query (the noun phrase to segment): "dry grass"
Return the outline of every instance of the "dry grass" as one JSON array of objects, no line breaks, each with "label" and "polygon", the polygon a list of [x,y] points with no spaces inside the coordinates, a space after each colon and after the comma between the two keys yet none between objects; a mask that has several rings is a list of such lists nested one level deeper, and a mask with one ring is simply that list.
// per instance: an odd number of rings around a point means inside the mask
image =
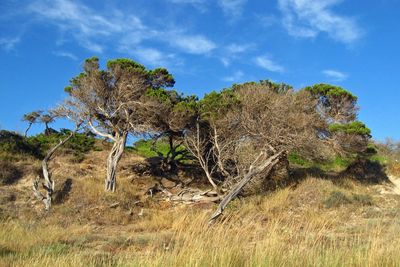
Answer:
[{"label": "dry grass", "polygon": [[[103,194],[104,152],[95,152],[84,160],[78,169],[67,161],[57,160],[53,165],[58,189],[68,177],[73,180],[70,190],[61,203],[55,205],[51,214],[43,216],[40,205],[30,199],[30,192],[23,178],[19,184],[2,187],[1,194],[13,191],[17,199],[1,202],[0,241],[0,266],[238,266],[400,266],[400,240],[398,236],[400,229],[399,195],[380,195],[379,190],[382,185],[363,185],[352,180],[341,180],[334,183],[328,180],[309,178],[299,183],[296,187],[283,189],[268,195],[235,200],[225,212],[223,218],[213,225],[208,225],[208,218],[216,206],[206,204],[187,206],[155,201],[144,196],[145,188],[155,183],[150,177],[136,177],[129,170],[130,156],[126,156],[122,163],[118,188],[119,194]],[[348,201],[332,206],[326,204],[330,197],[336,194],[347,197]],[[109,207],[117,203],[113,209]]]}]

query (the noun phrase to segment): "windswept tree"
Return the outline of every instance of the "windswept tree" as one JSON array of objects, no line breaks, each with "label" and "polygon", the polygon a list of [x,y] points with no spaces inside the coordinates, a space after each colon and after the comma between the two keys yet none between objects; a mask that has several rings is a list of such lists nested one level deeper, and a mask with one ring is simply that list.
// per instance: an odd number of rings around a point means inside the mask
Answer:
[{"label": "windswept tree", "polygon": [[29,130],[34,123],[37,123],[40,118],[42,111],[33,111],[26,114],[24,114],[22,120],[28,122],[28,127],[25,131],[24,136],[27,137],[27,134]]},{"label": "windswept tree", "polygon": [[107,69],[104,70],[100,69],[98,58],[93,57],[86,60],[83,67],[84,71],[70,81],[70,86],[66,87],[64,91],[68,92],[69,96],[64,103],[64,108],[75,114],[75,117],[87,123],[94,133],[100,136],[107,138],[114,143],[107,160],[107,175],[105,181],[105,190],[114,192],[116,188],[116,177],[117,165],[123,153],[126,143],[128,132],[136,135],[151,131],[151,128],[147,116],[141,116],[142,110],[146,108],[146,104],[144,97],[148,90],[173,86],[175,82],[172,76],[166,69],[160,68],[152,70],[147,70],[144,66],[129,59],[118,59],[107,61]]},{"label": "windswept tree", "polygon": [[320,160],[330,156],[330,150],[328,144],[319,135],[319,129],[326,127],[326,122],[315,108],[318,102],[307,90],[296,92],[289,86],[276,84],[266,81],[258,83],[246,83],[223,90],[219,93],[213,92],[205,96],[200,102],[200,117],[196,127],[187,132],[186,141],[187,146],[198,160],[211,184],[226,193],[212,219],[217,218],[229,202],[232,199],[240,193],[257,193],[265,190],[269,185],[274,173],[287,167],[287,155],[294,152],[305,158]]},{"label": "windswept tree", "polygon": [[145,112],[145,115],[149,120],[152,130],[156,134],[153,137],[155,143],[160,138],[165,138],[168,140],[169,150],[164,159],[164,165],[171,171],[176,170],[178,161],[184,158],[187,152],[183,145],[183,138],[185,131],[193,125],[197,116],[197,96],[184,96],[178,93],[174,90],[166,90],[162,88],[147,90],[146,97],[147,108]]},{"label": "windswept tree", "polygon": [[50,129],[49,124],[53,123],[55,120],[54,115],[50,113],[46,113],[48,114],[44,114],[39,117],[40,121],[45,124],[45,135],[50,135],[53,130],[54,133],[54,130],[52,129]]},{"label": "windswept tree", "polygon": [[343,88],[327,84],[317,84],[315,85],[304,88],[304,90],[310,92],[311,96],[317,101],[316,103],[315,110],[321,117],[325,123],[324,127],[319,129],[319,133],[320,137],[330,143],[335,152],[339,154],[347,154],[362,153],[367,149],[368,143],[371,137],[371,131],[367,128],[365,124],[357,120],[358,110],[357,101],[357,97]]},{"label": "windswept tree", "polygon": [[[38,176],[33,182],[33,192],[36,197],[41,201],[42,201],[45,207],[45,211],[49,211],[51,207],[52,203],[53,194],[55,190],[55,181],[52,176],[52,172],[49,171],[49,163],[54,157],[57,151],[67,142],[74,136],[81,127],[83,123],[79,118],[74,117],[75,114],[72,113],[68,110],[66,110],[61,107],[50,111],[52,122],[57,118],[66,118],[75,121],[75,130],[71,131],[56,144],[51,148],[47,152],[41,164],[42,166],[42,174],[44,182],[42,183],[43,190],[39,188],[39,183],[40,177]],[[44,190],[45,193],[41,193]]]}]

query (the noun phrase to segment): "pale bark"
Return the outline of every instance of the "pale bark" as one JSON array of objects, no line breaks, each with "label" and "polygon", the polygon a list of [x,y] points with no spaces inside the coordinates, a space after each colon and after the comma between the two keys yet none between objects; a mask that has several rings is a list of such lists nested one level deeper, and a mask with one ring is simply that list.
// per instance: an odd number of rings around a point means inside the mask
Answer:
[{"label": "pale bark", "polygon": [[214,190],[218,191],[218,187],[214,181],[212,175],[213,170],[215,169],[209,170],[209,167],[208,162],[211,156],[213,151],[211,150],[207,152],[204,155],[205,144],[207,140],[201,140],[200,133],[200,127],[198,122],[196,125],[196,133],[191,136],[185,136],[185,140],[186,149],[197,159],[207,178],[210,184],[213,186]]},{"label": "pale bark", "polygon": [[247,173],[240,182],[235,185],[224,197],[220,203],[217,209],[211,217],[209,222],[212,222],[220,216],[225,208],[231,200],[235,198],[241,191],[246,184],[250,182],[253,177],[262,172],[265,172],[265,175],[268,176],[273,168],[280,160],[284,153],[283,151],[275,154],[267,159],[257,167],[254,166],[259,159],[263,157],[264,153],[265,152],[261,152],[260,154],[249,169]]},{"label": "pale bark", "polygon": [[48,168],[48,163],[58,148],[59,148],[69,140],[76,133],[79,128],[80,124],[78,124],[75,130],[70,133],[67,137],[60,141],[57,145],[50,149],[45,157],[42,161],[42,170],[44,181],[42,185],[46,192],[44,196],[39,190],[39,178],[33,181],[33,187],[34,195],[40,200],[44,203],[46,212],[50,210],[52,201],[52,196],[54,192],[55,187],[55,183],[50,174]]},{"label": "pale bark", "polygon": [[127,136],[128,132],[125,132],[121,134],[118,133],[113,137],[115,141],[112,148],[107,160],[107,176],[105,180],[105,191],[114,192],[115,192],[116,188],[116,180],[117,166],[123,154],[126,143]]}]

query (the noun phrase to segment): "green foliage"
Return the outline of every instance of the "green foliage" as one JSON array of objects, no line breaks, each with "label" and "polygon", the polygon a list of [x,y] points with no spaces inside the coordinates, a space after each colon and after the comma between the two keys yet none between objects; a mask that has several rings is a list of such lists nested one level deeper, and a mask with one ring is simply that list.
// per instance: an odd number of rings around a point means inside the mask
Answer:
[{"label": "green foliage", "polygon": [[146,140],[142,139],[137,141],[133,144],[133,149],[137,154],[146,158],[155,157],[159,155],[160,153],[165,158],[169,150],[169,145],[168,143],[164,141],[157,141],[153,150],[153,140]]},{"label": "green foliage", "polygon": [[1,152],[5,152],[11,154],[20,154],[31,155],[37,157],[39,157],[41,153],[40,151],[40,147],[37,145],[30,142],[25,138],[17,133],[4,130],[0,130],[0,150]]},{"label": "green foliage", "polygon": [[167,69],[163,68],[157,68],[149,72],[149,74],[151,78],[151,82],[153,87],[155,88],[168,87],[173,87],[175,83],[175,81],[173,77],[168,71]]},{"label": "green foliage", "polygon": [[136,62],[130,59],[124,58],[117,58],[119,59],[109,60],[107,63],[107,68],[112,71],[116,69],[118,67],[125,70],[131,70],[144,72],[145,71],[145,67],[143,65]]},{"label": "green foliage", "polygon": [[350,123],[344,124],[333,124],[329,125],[329,130],[332,132],[343,132],[349,134],[355,134],[367,136],[371,137],[371,130],[368,128],[367,128],[365,124],[359,121],[355,121]]},{"label": "green foliage", "polygon": [[367,146],[365,153],[369,155],[374,155],[378,153],[377,146],[375,144],[371,143]]},{"label": "green foliage", "polygon": [[289,153],[288,158],[289,163],[296,165],[303,166],[303,167],[310,166],[312,163],[309,161],[302,158],[301,156],[294,152],[290,152],[292,153]]},{"label": "green foliage", "polygon": [[348,91],[340,87],[327,84],[316,84],[316,85],[305,87],[307,88],[303,88],[308,91],[314,95],[318,96],[333,97],[331,98],[345,97],[354,101],[358,100],[356,99],[358,98]]},{"label": "green foliage", "polygon": [[202,113],[204,117],[209,118],[214,118],[221,114],[225,113],[231,108],[236,105],[240,105],[240,101],[238,97],[235,92],[236,88],[234,87],[238,85],[233,85],[233,87],[224,89],[220,92],[213,91],[210,93],[205,95],[203,99],[199,101],[200,112]]},{"label": "green foliage", "polygon": [[180,97],[176,91],[174,90],[168,91],[162,88],[150,88],[145,92],[146,96],[151,98],[164,104],[169,105],[169,106],[174,104]]},{"label": "green foliage", "polygon": [[[28,142],[33,145],[39,147],[43,155],[49,149],[54,146],[62,139],[66,138],[70,134],[70,130],[66,129],[61,129],[60,133],[53,133],[49,135],[41,134],[34,136],[28,138]],[[63,149],[68,149],[72,151],[77,154],[82,153],[86,153],[93,149],[95,143],[95,139],[84,134],[76,133],[69,141],[64,144]]]},{"label": "green foliage", "polygon": [[354,160],[354,157],[350,156],[348,157],[336,156],[335,158],[323,161],[317,162],[308,160],[303,158],[295,152],[291,152],[288,156],[289,163],[293,165],[298,166],[305,168],[316,168],[325,171],[335,171],[342,170],[349,166]]},{"label": "green foliage", "polygon": [[[167,141],[163,139],[157,141],[153,147],[153,145],[154,141],[152,139],[146,140],[142,139],[137,141],[133,144],[133,151],[139,155],[143,157],[148,158],[159,156],[166,157],[170,149],[169,145]],[[177,152],[186,150],[185,149],[185,147],[181,145],[177,148]],[[175,160],[179,160],[183,157],[179,154]]]}]

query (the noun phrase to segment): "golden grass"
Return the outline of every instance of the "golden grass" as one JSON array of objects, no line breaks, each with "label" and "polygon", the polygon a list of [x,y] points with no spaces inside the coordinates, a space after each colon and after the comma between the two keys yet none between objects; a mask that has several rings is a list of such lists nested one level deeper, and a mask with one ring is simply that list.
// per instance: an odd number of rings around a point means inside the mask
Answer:
[{"label": "golden grass", "polygon": [[[72,178],[72,189],[62,203],[55,204],[51,213],[43,217],[41,203],[32,202],[29,182],[33,173],[11,186],[0,187],[0,266],[178,266],[400,266],[400,209],[400,196],[379,194],[381,185],[364,185],[349,179],[334,181],[310,178],[300,182],[296,187],[282,189],[268,195],[238,199],[229,204],[221,220],[210,226],[208,220],[216,205],[204,204],[188,206],[156,201],[147,197],[143,192],[156,182],[150,177],[137,177],[128,170],[132,160],[129,155],[122,160],[118,181],[118,193],[103,193],[104,160],[107,152],[94,152],[78,165],[57,157],[52,167],[58,189],[67,178]],[[347,197],[350,201],[336,203],[332,207],[325,203],[334,194]],[[14,194],[15,200],[11,201],[2,196]]]},{"label": "golden grass", "polygon": [[[356,192],[361,194],[372,193],[372,189],[350,181],[345,182],[346,186],[338,186],[329,181],[311,178],[304,181],[294,189],[286,188],[265,197],[260,196],[234,201],[221,220],[212,225],[208,225],[208,219],[213,207],[203,206],[179,206],[161,209],[154,204],[146,207],[142,216],[134,215],[131,222],[117,224],[111,218],[112,214],[119,214],[114,208],[102,212],[114,223],[95,224],[91,222],[71,222],[66,225],[62,223],[62,216],[79,217],[79,215],[61,214],[62,205],[57,207],[49,217],[31,220],[14,219],[3,221],[0,225],[0,266],[251,266],[400,266],[400,240],[398,236],[400,229],[400,216],[398,210],[393,210],[392,206],[384,206],[388,200],[375,195],[374,200],[378,205],[366,206],[356,202],[332,209],[323,206],[324,201],[332,190],[339,190],[348,195]],[[92,197],[93,192],[89,191],[87,196]],[[389,201],[398,201],[395,196]]]}]

